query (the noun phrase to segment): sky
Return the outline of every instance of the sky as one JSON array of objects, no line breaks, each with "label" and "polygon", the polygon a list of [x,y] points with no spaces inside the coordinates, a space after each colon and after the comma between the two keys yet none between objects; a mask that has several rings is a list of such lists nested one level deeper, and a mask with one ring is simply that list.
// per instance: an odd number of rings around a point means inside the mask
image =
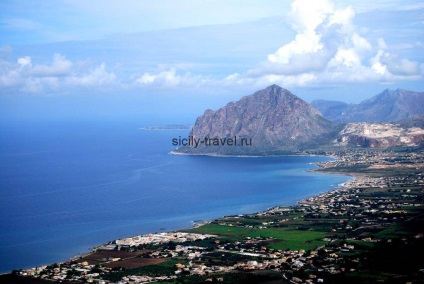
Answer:
[{"label": "sky", "polygon": [[215,109],[272,84],[277,84],[306,100],[327,99],[357,103],[379,93],[387,88],[424,91],[424,3],[420,1],[385,0],[381,1],[359,1],[301,0],[287,1],[265,0],[179,0],[122,0],[118,1],[48,0],[41,1],[1,0],[0,8],[0,118],[54,118],[80,116],[85,117],[147,117],[156,115],[166,117],[173,122],[186,122],[201,114],[208,108]]}]

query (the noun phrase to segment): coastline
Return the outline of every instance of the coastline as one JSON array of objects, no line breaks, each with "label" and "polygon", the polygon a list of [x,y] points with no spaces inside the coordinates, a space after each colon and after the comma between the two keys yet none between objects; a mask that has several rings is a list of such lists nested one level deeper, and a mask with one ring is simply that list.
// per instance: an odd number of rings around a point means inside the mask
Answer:
[{"label": "coastline", "polygon": [[[398,264],[397,259],[409,256],[424,247],[424,232],[422,228],[424,191],[424,178],[416,170],[424,166],[424,152],[408,154],[392,152],[364,151],[359,155],[358,149],[340,156],[338,160],[320,163],[321,167],[312,171],[350,176],[351,180],[341,183],[335,188],[318,193],[289,205],[277,205],[255,213],[226,216],[203,222],[196,220],[191,228],[114,240],[97,247],[89,253],[52,266],[16,271],[11,277],[49,280],[68,279],[76,281],[87,278],[90,282],[117,283],[185,282],[202,283],[216,279],[225,279],[224,283],[237,283],[238,279],[256,279],[255,283],[301,283],[340,283],[348,280],[352,283],[367,282],[374,283],[377,276],[387,282],[402,279],[402,283],[424,280],[421,273],[423,262],[407,262]],[[69,272],[75,270],[86,271],[84,278]],[[411,165],[399,164],[399,160],[407,161]],[[411,271],[405,274],[405,267]],[[381,262],[379,266],[372,265]]]},{"label": "coastline", "polygon": [[264,155],[232,155],[220,154],[198,153],[189,153],[175,152],[174,150],[167,153],[171,155],[192,156],[200,156],[215,157],[232,158],[230,157],[239,158],[257,158],[278,157],[325,157],[337,159],[337,155],[332,155],[310,154],[286,154]]},{"label": "coastline", "polygon": [[[297,154],[287,155],[283,154],[279,155],[255,156],[251,155],[223,155],[201,154],[173,153],[173,150],[167,154],[177,155],[194,156],[204,156],[220,158],[251,158],[284,157],[286,156],[291,157],[296,157],[300,156],[305,157],[320,157],[331,158],[336,160],[338,156],[328,155],[314,155],[310,154],[295,155]],[[241,215],[260,214],[266,212],[275,208],[283,206],[286,207],[299,206],[308,199],[327,193],[340,190],[344,183],[341,183],[333,188],[325,189],[311,195],[305,196],[291,204],[284,205],[276,204],[264,210],[243,214]],[[157,232],[153,233],[148,233],[141,235],[123,237],[119,239],[114,239],[93,247],[90,251],[80,253],[66,260],[55,262],[59,264],[63,263],[83,257],[85,257],[94,254],[96,250],[118,240],[131,238],[139,236],[157,234]],[[174,233],[191,229],[200,227],[215,221],[221,218],[234,215],[225,215],[214,219],[206,220],[192,220],[193,225],[190,228],[184,227],[174,230],[166,230],[160,233]],[[323,162],[312,162],[308,164],[315,166],[316,168],[307,169],[308,172],[320,172],[318,165]],[[33,269],[39,267],[43,267],[51,264],[43,264],[35,267],[23,268],[20,269]],[[330,174],[336,174],[346,176],[354,176],[345,173],[331,172]],[[0,273],[0,275],[9,275],[12,271],[8,272]],[[321,172],[325,174],[327,172]]]}]

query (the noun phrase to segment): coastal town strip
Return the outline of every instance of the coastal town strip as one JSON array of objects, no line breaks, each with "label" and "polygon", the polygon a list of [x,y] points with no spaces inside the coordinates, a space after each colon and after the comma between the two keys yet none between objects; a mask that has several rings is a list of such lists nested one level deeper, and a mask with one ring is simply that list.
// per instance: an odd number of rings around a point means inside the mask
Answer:
[{"label": "coastal town strip", "polygon": [[115,240],[94,248],[92,252],[52,265],[14,271],[2,279],[31,279],[49,283],[56,281],[78,283],[187,283],[219,282],[224,283],[246,283],[247,279],[253,283],[272,281],[276,283],[339,283],[343,281],[359,281],[364,283],[387,282],[415,282],[424,280],[424,259],[418,255],[424,247],[424,181],[423,177],[424,155],[423,151],[405,152],[366,150],[349,150],[344,152],[324,153],[337,156],[337,160],[320,163],[317,171],[350,174],[356,177],[337,189],[302,201],[296,206],[277,206],[260,213],[230,216],[199,224],[193,228],[176,232],[149,234]]}]

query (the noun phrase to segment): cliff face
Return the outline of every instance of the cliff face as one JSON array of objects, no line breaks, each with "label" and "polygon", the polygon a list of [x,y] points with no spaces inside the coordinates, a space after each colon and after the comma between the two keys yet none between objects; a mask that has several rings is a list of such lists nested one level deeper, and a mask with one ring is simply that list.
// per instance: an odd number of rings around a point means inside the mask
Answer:
[{"label": "cliff face", "polygon": [[403,127],[398,124],[386,123],[382,124],[372,123],[349,123],[341,130],[337,138],[333,143],[336,146],[354,146],[376,148],[383,148],[399,146],[417,146],[424,141],[424,129],[417,127]]},{"label": "cliff face", "polygon": [[335,122],[394,122],[411,117],[411,116],[424,113],[424,92],[415,92],[401,89],[393,90],[386,89],[381,93],[373,97],[358,104],[347,105],[343,103],[337,102],[320,100],[312,102],[313,106],[320,110],[325,117]]},{"label": "cliff face", "polygon": [[196,120],[190,134],[193,138],[202,140],[206,137],[208,138],[227,139],[236,137],[238,144],[243,139],[251,141],[250,145],[215,145],[207,145],[199,143],[199,147],[180,147],[176,152],[196,154],[243,154],[250,155],[277,154],[297,151],[309,147],[314,147],[331,140],[335,132],[335,124],[322,117],[320,112],[307,103],[286,90],[276,85],[272,85],[249,96],[244,97],[238,101],[230,103],[216,111],[208,110]]}]

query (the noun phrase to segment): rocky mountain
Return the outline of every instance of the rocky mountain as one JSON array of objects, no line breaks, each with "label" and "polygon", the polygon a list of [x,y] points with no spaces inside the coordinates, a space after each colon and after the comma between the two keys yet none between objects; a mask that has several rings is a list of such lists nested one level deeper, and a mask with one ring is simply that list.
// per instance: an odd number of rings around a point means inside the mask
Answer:
[{"label": "rocky mountain", "polygon": [[354,147],[385,148],[392,147],[406,147],[415,146],[424,147],[424,115],[415,113],[424,113],[422,101],[424,94],[402,90],[391,91],[387,90],[377,96],[356,105],[351,105],[340,102],[315,101],[314,105],[329,116],[334,115],[339,121],[350,120],[364,120],[379,121],[404,119],[396,123],[382,123],[356,122],[344,124],[337,124],[323,117],[318,110],[290,92],[276,85],[272,85],[251,95],[243,97],[238,101],[229,103],[216,111],[206,110],[203,116],[198,117],[187,139],[185,144],[177,139],[173,140],[174,145],[179,146],[173,153],[224,155],[273,155],[293,153],[298,153],[303,150]]},{"label": "rocky mountain", "polygon": [[373,97],[358,104],[349,105],[341,102],[319,100],[310,103],[315,107],[328,119],[335,122],[395,122],[412,116],[418,114],[424,114],[424,92],[415,92],[401,89],[393,90],[386,89],[381,93]]},{"label": "rocky mountain", "polygon": [[191,145],[179,147],[174,153],[207,154],[269,155],[273,154],[292,153],[305,148],[315,147],[332,141],[338,130],[336,125],[322,116],[320,112],[307,103],[290,92],[276,85],[272,85],[251,95],[243,97],[239,101],[230,103],[216,111],[208,110],[198,118],[190,133]]},{"label": "rocky mountain", "polygon": [[348,123],[339,133],[333,143],[334,146],[348,146],[372,148],[404,147],[418,146],[424,142],[424,129],[410,124],[378,123],[366,123],[362,122],[360,123]]}]

